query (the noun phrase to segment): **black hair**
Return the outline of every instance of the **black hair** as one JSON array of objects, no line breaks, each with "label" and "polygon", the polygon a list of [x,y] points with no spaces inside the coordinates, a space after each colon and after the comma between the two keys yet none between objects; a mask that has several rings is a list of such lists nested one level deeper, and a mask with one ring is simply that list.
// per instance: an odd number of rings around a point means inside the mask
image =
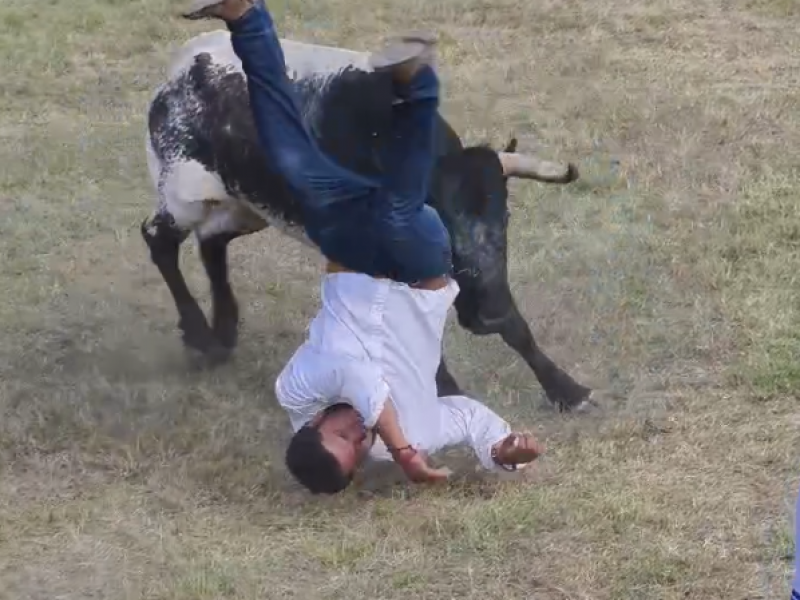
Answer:
[{"label": "black hair", "polygon": [[305,425],[296,432],[291,439],[287,448],[285,458],[287,468],[299,483],[305,487],[313,494],[336,494],[347,488],[352,481],[353,473],[346,474],[337,460],[322,444],[322,436],[317,429],[309,425]]}]

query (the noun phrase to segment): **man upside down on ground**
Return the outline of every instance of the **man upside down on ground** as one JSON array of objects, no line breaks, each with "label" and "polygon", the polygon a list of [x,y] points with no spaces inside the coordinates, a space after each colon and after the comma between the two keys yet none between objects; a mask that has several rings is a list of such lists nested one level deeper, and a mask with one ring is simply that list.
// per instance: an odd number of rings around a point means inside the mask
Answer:
[{"label": "man upside down on ground", "polygon": [[463,396],[438,398],[435,378],[447,314],[459,290],[452,273],[450,236],[435,210],[425,204],[428,181],[434,165],[434,123],[439,104],[439,80],[432,66],[434,38],[427,34],[401,36],[370,58],[374,70],[388,73],[400,102],[392,107],[392,133],[384,143],[381,158],[387,169],[379,182],[344,169],[322,153],[302,120],[273,22],[262,0],[196,0],[185,18],[219,18],[226,22],[234,50],[242,63],[259,138],[266,155],[295,191],[306,215],[306,232],[329,261],[322,283],[322,307],[310,325],[308,337],[276,379],[277,400],[288,413],[295,433],[286,452],[287,466],[296,479],[313,493],[335,493],[347,488],[357,467],[368,457],[396,461],[412,481],[437,481],[448,478],[449,470],[431,468],[423,455],[451,445],[469,444],[485,468],[512,470],[535,459],[543,450],[529,434],[514,434],[507,423],[483,404]]}]

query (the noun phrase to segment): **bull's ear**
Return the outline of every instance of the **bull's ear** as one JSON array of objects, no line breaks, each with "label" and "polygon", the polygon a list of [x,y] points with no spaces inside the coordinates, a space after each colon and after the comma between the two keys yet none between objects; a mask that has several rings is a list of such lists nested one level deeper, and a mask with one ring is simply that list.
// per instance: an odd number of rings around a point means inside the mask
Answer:
[{"label": "bull's ear", "polygon": [[506,152],[511,153],[516,152],[516,151],[518,144],[518,140],[517,138],[512,136],[503,151]]}]

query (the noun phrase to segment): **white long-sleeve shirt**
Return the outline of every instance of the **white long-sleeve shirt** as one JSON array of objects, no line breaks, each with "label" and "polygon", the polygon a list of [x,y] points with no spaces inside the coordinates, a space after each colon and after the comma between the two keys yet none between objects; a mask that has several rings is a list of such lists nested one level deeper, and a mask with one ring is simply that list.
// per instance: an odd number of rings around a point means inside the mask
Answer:
[{"label": "white long-sleeve shirt", "polygon": [[[322,306],[310,325],[307,340],[296,352],[277,378],[275,389],[279,403],[287,412],[295,432],[328,405],[338,402],[348,402],[364,417],[367,426],[373,427],[387,399],[393,402],[404,434],[412,445],[429,453],[451,446],[466,444],[474,450],[482,466],[487,469],[498,468],[491,458],[491,447],[511,433],[509,424],[482,403],[463,396],[437,397],[436,372],[440,361],[443,334],[448,311],[460,289],[453,279],[446,288],[434,291],[417,289],[385,279],[377,279],[358,273],[325,274],[322,283]],[[392,460],[385,446],[378,438],[370,453],[376,460]]]}]

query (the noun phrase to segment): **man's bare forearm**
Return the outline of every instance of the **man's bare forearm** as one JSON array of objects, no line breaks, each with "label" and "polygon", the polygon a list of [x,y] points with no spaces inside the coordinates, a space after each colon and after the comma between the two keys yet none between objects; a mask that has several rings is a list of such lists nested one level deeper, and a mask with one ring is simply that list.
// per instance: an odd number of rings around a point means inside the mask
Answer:
[{"label": "man's bare forearm", "polygon": [[397,449],[407,447],[409,443],[403,432],[399,422],[399,419],[391,398],[387,398],[382,411],[376,423],[376,430],[378,435],[389,449]]}]

